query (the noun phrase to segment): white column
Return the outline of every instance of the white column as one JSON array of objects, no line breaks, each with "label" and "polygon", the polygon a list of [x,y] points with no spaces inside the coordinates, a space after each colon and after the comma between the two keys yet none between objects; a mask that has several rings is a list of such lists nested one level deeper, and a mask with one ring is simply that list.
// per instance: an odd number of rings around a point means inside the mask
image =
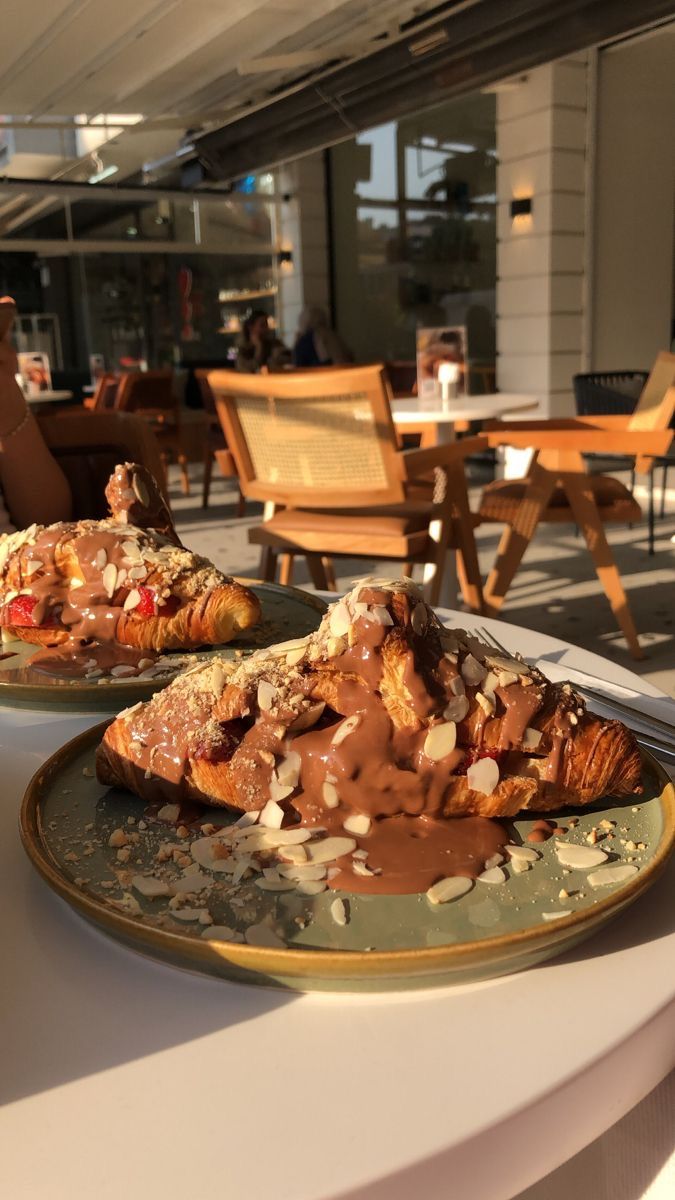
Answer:
[{"label": "white column", "polygon": [[325,174],[322,153],[316,153],[282,166],[277,173],[277,191],[290,196],[289,200],[280,202],[277,213],[277,239],[280,249],[292,251],[293,258],[292,267],[283,265],[279,271],[279,286],[278,307],[280,335],[287,345],[293,346],[299,313],[305,305],[316,304],[328,310],[330,293]]},{"label": "white column", "polygon": [[[541,399],[541,416],[573,414],[572,374],[582,369],[584,244],[587,128],[587,54],[583,53],[532,70],[520,85],[497,94],[498,208],[497,231],[497,381],[501,391],[534,394]],[[511,199],[531,197],[532,214],[511,219]]]}]

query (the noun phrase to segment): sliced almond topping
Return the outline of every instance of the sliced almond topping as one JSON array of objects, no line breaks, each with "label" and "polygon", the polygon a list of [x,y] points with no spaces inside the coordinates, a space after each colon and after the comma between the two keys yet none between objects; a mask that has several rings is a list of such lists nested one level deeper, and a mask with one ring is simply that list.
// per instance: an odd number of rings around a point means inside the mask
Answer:
[{"label": "sliced almond topping", "polygon": [[638,867],[631,864],[618,864],[602,868],[593,872],[587,876],[587,880],[591,887],[595,888],[617,884],[624,882],[638,872]]},{"label": "sliced almond topping", "polygon": [[98,570],[103,571],[107,563],[107,554],[105,548],[100,548],[97,552],[94,561],[95,566]]},{"label": "sliced almond topping", "polygon": [[347,642],[345,637],[338,637],[332,636],[327,639],[326,651],[328,658],[333,658],[342,654],[347,649]]},{"label": "sliced almond topping", "polygon": [[289,751],[285,757],[278,765],[276,771],[277,778],[282,785],[289,785],[293,788],[297,786],[300,777],[301,759],[299,754],[295,751]]},{"label": "sliced almond topping", "polygon": [[443,716],[447,721],[456,722],[462,721],[466,716],[469,710],[469,703],[468,698],[464,695],[454,695],[448,702],[443,712]]},{"label": "sliced almond topping", "polygon": [[449,684],[449,689],[453,696],[465,696],[465,682],[461,675],[456,675],[451,680]]},{"label": "sliced almond topping", "polygon": [[44,566],[44,564],[41,560],[35,559],[30,559],[25,562],[23,570],[23,574],[28,576],[32,575]]},{"label": "sliced almond topping", "polygon": [[425,602],[419,602],[412,611],[410,622],[413,630],[418,635],[422,635],[427,627],[428,619],[428,611]]},{"label": "sliced almond topping", "polygon": [[157,813],[157,819],[160,821],[171,824],[175,824],[180,815],[180,806],[177,804],[166,804],[161,807]]},{"label": "sliced almond topping", "polygon": [[540,856],[533,848],[527,846],[512,844],[506,844],[505,849],[513,861],[519,860],[532,863],[538,860]]},{"label": "sliced almond topping", "polygon": [[456,725],[454,721],[448,721],[432,726],[428,731],[425,739],[423,751],[426,756],[433,761],[439,761],[444,758],[454,750],[456,745]]},{"label": "sliced almond topping", "polygon": [[356,849],[356,842],[352,837],[327,837],[320,841],[308,843],[306,847],[310,861],[316,863],[331,862]]},{"label": "sliced almond topping", "polygon": [[287,652],[285,659],[287,666],[293,666],[301,661],[305,654],[305,647],[303,646]]},{"label": "sliced almond topping", "polygon": [[249,926],[245,932],[245,939],[247,944],[260,947],[279,949],[286,948],[286,943],[267,925],[261,923]]},{"label": "sliced almond topping", "polygon": [[116,586],[118,573],[117,568],[114,563],[108,563],[103,570],[102,582],[108,598],[112,598]]},{"label": "sliced almond topping", "polygon": [[324,781],[322,788],[322,797],[324,805],[329,808],[336,808],[339,804],[339,797],[337,789],[333,783],[329,781]]},{"label": "sliced almond topping", "polygon": [[134,588],[129,593],[124,603],[123,607],[125,611],[129,611],[135,608],[140,604],[141,598],[140,592]]},{"label": "sliced almond topping", "polygon": [[607,861],[607,854],[602,850],[591,846],[557,842],[555,848],[558,861],[561,865],[574,869],[588,869],[598,866]]},{"label": "sliced almond topping", "polygon": [[373,877],[377,874],[382,873],[378,870],[377,872],[372,870],[360,859],[352,860],[352,869],[354,874],[361,877]]},{"label": "sliced almond topping", "polygon": [[125,556],[126,557],[135,560],[140,560],[142,556],[140,547],[136,541],[129,539],[122,542],[122,550]]},{"label": "sliced almond topping", "polygon": [[147,876],[137,875],[132,878],[131,882],[131,886],[140,894],[148,898],[166,897],[172,895],[169,886],[164,882],[154,876]]},{"label": "sliced almond topping", "polygon": [[482,683],[488,673],[487,668],[482,664],[469,652],[465,657],[461,664],[460,670],[465,683],[471,686],[476,686]]},{"label": "sliced almond topping", "polygon": [[336,924],[343,927],[347,925],[348,921],[348,915],[344,900],[337,898],[331,902],[330,908],[331,916]]},{"label": "sliced almond topping", "polygon": [[482,872],[478,877],[478,882],[492,885],[503,884],[507,878],[506,874],[500,866],[495,866]]},{"label": "sliced almond topping", "polygon": [[[270,799],[261,810],[259,820],[259,825],[266,828],[275,829],[280,829],[284,818],[284,811],[274,799]],[[289,789],[289,793],[294,789]]]},{"label": "sliced almond topping", "polygon": [[[280,846],[277,851],[279,858],[285,862],[291,863],[296,865],[301,865],[307,863],[307,853],[303,844],[287,846]],[[279,872],[283,874],[281,867]]]},{"label": "sliced almond topping", "polygon": [[289,726],[289,730],[295,733],[312,727],[320,718],[325,708],[325,702],[320,702],[312,705],[301,713]]},{"label": "sliced almond topping", "polygon": [[357,813],[349,816],[343,822],[343,828],[349,833],[359,836],[365,836],[370,832],[371,826],[371,819],[367,815]]},{"label": "sliced almond topping", "polygon": [[146,487],[142,480],[134,473],[132,477],[132,484],[133,490],[140,504],[144,507],[148,507],[150,498]]},{"label": "sliced almond topping", "polygon": [[378,624],[382,626],[393,626],[394,622],[389,610],[385,607],[380,605],[374,605],[371,611],[372,619]]},{"label": "sliced almond topping", "polygon": [[467,770],[467,783],[471,789],[486,795],[492,794],[499,783],[499,770],[497,762],[493,758],[486,757],[471,764]]},{"label": "sliced almond topping", "polygon": [[346,604],[342,601],[332,607],[330,611],[329,624],[331,634],[336,637],[340,637],[347,634],[351,627],[351,617]]},{"label": "sliced almond topping", "polygon": [[326,875],[326,867],[322,864],[317,864],[305,863],[279,867],[279,875],[284,878],[296,881],[318,880],[325,879]]},{"label": "sliced almond topping", "polygon": [[442,878],[426,891],[427,900],[432,904],[441,904],[458,899],[472,889],[473,883],[471,879],[460,876]]},{"label": "sliced almond topping", "polygon": [[278,690],[268,680],[261,680],[258,685],[257,692],[257,700],[259,708],[264,711],[268,711],[272,709],[274,703],[278,697]]},{"label": "sliced almond topping", "polygon": [[[274,773],[271,778],[269,787],[270,799],[273,802],[278,803],[292,794],[294,790],[294,785],[288,784],[282,785]],[[262,820],[262,813],[261,816],[261,823],[264,824]]]},{"label": "sliced almond topping", "polygon": [[69,582],[69,589],[74,590],[83,586],[84,582],[83,580],[76,577],[72,577]]},{"label": "sliced almond topping", "polygon": [[476,691],[476,699],[480,706],[487,716],[491,716],[495,710],[495,705],[493,695],[492,693],[486,694],[480,691]]},{"label": "sliced almond topping", "polygon": [[547,912],[542,912],[541,916],[543,921],[554,921],[572,914],[569,910],[559,910],[561,911]]},{"label": "sliced almond topping", "polygon": [[511,862],[511,868],[514,873],[517,874],[525,873],[530,870],[531,865],[529,861],[521,858],[514,858]]},{"label": "sliced almond topping", "polygon": [[301,881],[296,884],[296,891],[303,895],[312,896],[317,895],[325,891],[328,885],[324,880],[310,881]]},{"label": "sliced almond topping", "polygon": [[281,892],[294,890],[295,884],[294,880],[284,879],[280,879],[256,878],[253,882],[260,890],[274,892]]},{"label": "sliced almond topping", "polygon": [[505,671],[512,672],[519,676],[530,674],[530,670],[527,664],[515,658],[486,654],[485,658],[489,665],[493,667],[498,671]]},{"label": "sliced almond topping", "polygon": [[350,734],[354,732],[360,723],[360,714],[356,713],[345,719],[337,726],[336,730],[331,739],[331,746],[339,746]]},{"label": "sliced almond topping", "polygon": [[536,750],[541,742],[543,736],[542,732],[532,727],[527,727],[524,732],[522,742],[522,749],[527,752]]},{"label": "sliced almond topping", "polygon": [[496,853],[485,860],[484,867],[486,871],[498,866],[504,861],[503,857],[500,853]]},{"label": "sliced almond topping", "polygon": [[517,682],[519,677],[515,672],[505,671],[500,671],[497,676],[498,680],[498,686],[502,688],[506,688]]}]

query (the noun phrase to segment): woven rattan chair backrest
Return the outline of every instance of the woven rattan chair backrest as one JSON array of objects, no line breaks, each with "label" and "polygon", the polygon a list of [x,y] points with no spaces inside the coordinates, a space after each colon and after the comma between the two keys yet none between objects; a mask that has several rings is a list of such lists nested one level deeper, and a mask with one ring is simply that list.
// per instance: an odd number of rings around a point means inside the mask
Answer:
[{"label": "woven rattan chair backrest", "polygon": [[400,459],[390,408],[390,394],[383,366],[250,376],[226,371],[211,372],[209,379],[228,444],[237,463],[244,495],[293,507],[359,507],[400,502],[404,497]]}]

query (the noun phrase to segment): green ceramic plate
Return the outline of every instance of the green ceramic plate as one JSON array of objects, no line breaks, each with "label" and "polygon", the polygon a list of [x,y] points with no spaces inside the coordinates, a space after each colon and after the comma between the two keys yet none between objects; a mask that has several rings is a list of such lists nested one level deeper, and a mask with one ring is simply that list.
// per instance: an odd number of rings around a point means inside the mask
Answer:
[{"label": "green ceramic plate", "polygon": [[[106,723],[82,733],[52,756],[31,780],[21,811],[21,834],[28,856],[50,886],[81,914],[127,946],[174,965],[239,981],[302,990],[355,991],[401,990],[483,979],[519,970],[566,951],[602,927],[642,894],[658,877],[675,843],[675,791],[660,766],[647,754],[643,760],[644,793],[637,803],[611,800],[575,815],[579,824],[570,828],[565,842],[585,844],[585,836],[602,820],[614,822],[604,847],[623,862],[630,858],[639,870],[626,882],[594,889],[587,882],[588,870],[564,872],[555,855],[553,839],[536,847],[542,856],[526,873],[518,875],[506,865],[507,882],[495,885],[477,882],[465,896],[445,905],[431,906],[425,896],[355,896],[329,891],[313,898],[293,892],[270,893],[243,882],[235,892],[215,889],[202,900],[215,924],[231,931],[226,940],[214,939],[213,930],[197,921],[188,925],[173,917],[167,898],[146,899],[134,893],[128,879],[156,866],[155,856],[160,844],[172,843],[183,854],[188,845],[171,825],[146,820],[143,803],[128,792],[102,787],[93,776],[94,753]],[[107,845],[112,832],[119,828],[136,835],[127,864],[119,864],[116,849]],[[279,949],[244,943],[252,927],[273,929],[287,945]],[[345,927],[335,924],[330,906],[338,895],[345,901],[349,919]],[[525,841],[534,820],[516,820],[511,827],[512,841]],[[221,826],[226,818],[222,809],[205,811],[200,823],[212,820]],[[555,814],[563,826],[566,814]]]},{"label": "green ceramic plate", "polygon": [[79,679],[59,679],[35,670],[27,664],[39,648],[21,641],[6,644],[1,648],[12,657],[0,658],[0,703],[16,707],[74,709],[79,711],[108,712],[147,698],[165,686],[184,668],[188,657],[191,661],[204,660],[214,655],[235,658],[264,646],[308,634],[317,628],[321,617],[327,606],[320,598],[298,589],[273,584],[240,580],[250,586],[260,599],[263,614],[261,624],[226,644],[194,652],[176,652],[165,657],[176,659],[176,669],[155,680],[106,680],[100,683]]}]

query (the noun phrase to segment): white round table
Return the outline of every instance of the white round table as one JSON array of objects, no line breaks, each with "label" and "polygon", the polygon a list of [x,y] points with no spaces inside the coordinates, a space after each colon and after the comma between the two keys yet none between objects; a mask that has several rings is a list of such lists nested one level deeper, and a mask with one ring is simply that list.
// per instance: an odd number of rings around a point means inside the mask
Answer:
[{"label": "white round table", "polygon": [[428,400],[411,397],[394,399],[391,404],[392,415],[396,425],[437,425],[439,429],[439,439],[447,440],[447,434],[457,422],[497,419],[507,415],[539,409],[539,399],[534,395],[503,393],[494,393],[471,396],[462,396],[448,402],[447,409],[438,404],[435,408]]},{"label": "white round table", "polygon": [[73,400],[73,391],[63,389],[61,390],[47,390],[31,395],[26,395],[26,402],[31,409],[38,410],[44,407],[45,411],[49,406],[63,404]]},{"label": "white round table", "polygon": [[[672,1064],[675,1009],[675,864],[648,894],[617,922],[572,953],[522,974],[481,984],[394,996],[304,995],[240,986],[175,970],[130,952],[87,925],[47,888],[21,852],[16,815],[27,779],[51,751],[100,717],[4,709],[0,713],[0,762],[4,787],[0,815],[0,920],[3,954],[2,1111],[4,1191],[15,1200],[117,1200],[122,1191],[145,1200],[337,1200],[447,1200],[506,1200],[565,1161],[615,1122],[659,1082]],[[514,649],[560,659],[656,696],[657,690],[616,665],[538,633],[484,620]],[[469,628],[479,621],[462,613],[458,620]]]}]

